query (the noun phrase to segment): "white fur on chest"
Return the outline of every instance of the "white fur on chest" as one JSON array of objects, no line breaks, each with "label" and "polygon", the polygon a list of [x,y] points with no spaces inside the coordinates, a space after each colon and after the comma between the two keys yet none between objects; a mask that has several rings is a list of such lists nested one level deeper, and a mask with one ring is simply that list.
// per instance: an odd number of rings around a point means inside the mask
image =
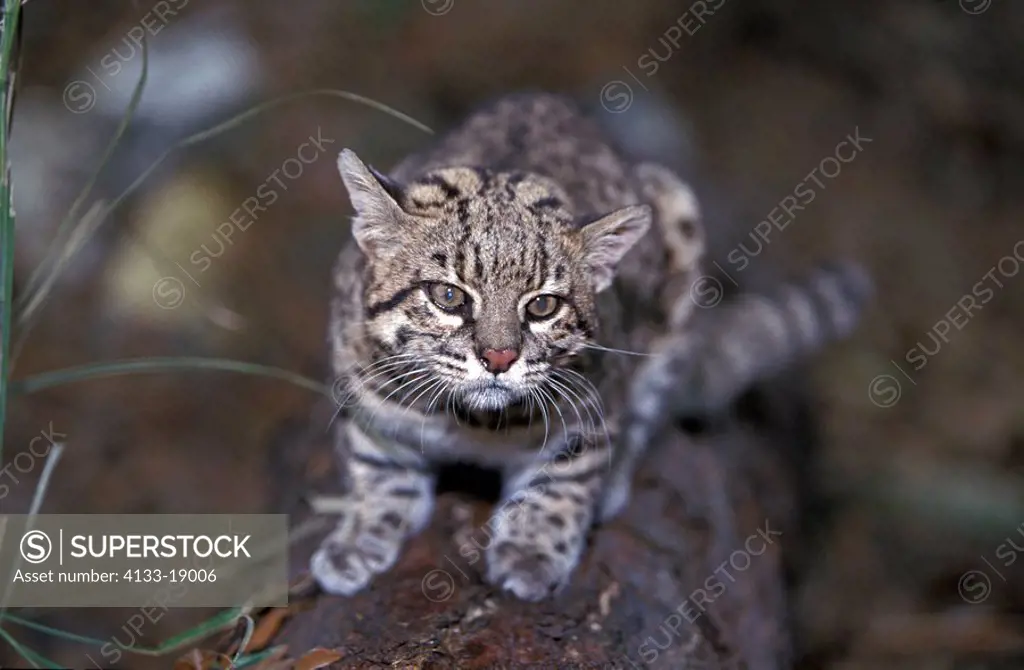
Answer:
[{"label": "white fur on chest", "polygon": [[550,420],[546,431],[543,420],[537,420],[525,427],[500,428],[494,430],[460,424],[452,416],[440,414],[427,416],[410,412],[406,408],[390,402],[382,403],[374,398],[364,398],[361,404],[360,423],[370,422],[370,428],[381,438],[388,441],[388,448],[401,450],[403,456],[415,458],[423,462],[440,463],[457,461],[473,463],[486,467],[515,468],[550,459],[563,443],[565,434],[574,430],[576,425],[566,419],[565,425],[557,418]]}]

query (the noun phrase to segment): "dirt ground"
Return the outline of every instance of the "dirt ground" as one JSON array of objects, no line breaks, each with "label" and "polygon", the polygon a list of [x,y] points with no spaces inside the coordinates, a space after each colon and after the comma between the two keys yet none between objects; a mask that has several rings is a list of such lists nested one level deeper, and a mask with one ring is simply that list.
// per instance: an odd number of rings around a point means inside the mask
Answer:
[{"label": "dirt ground", "polygon": [[[114,199],[172,144],[263,100],[310,89],[342,89],[375,99],[438,131],[477,102],[514,89],[546,89],[572,93],[617,124],[657,111],[682,134],[662,135],[657,123],[633,125],[636,140],[682,165],[702,200],[717,269],[755,287],[767,277],[797,275],[819,262],[843,256],[863,262],[877,283],[877,296],[854,337],[819,357],[807,371],[821,444],[810,466],[829,512],[813,519],[812,551],[799,562],[791,625],[803,668],[1024,668],[1024,200],[1024,5],[1010,0],[838,0],[809,6],[796,0],[615,1],[325,0],[182,0],[137,6],[113,0],[27,2],[21,85],[13,132],[15,203],[18,213],[17,285],[23,291],[63,216],[95,167],[134,85],[143,56],[130,36],[146,25],[153,66],[138,117],[97,183],[94,197]],[[285,102],[218,136],[173,153],[121,206],[67,266],[17,362],[14,377],[118,357],[213,356],[252,361],[326,379],[325,333],[330,267],[345,237],[349,205],[336,175],[334,156],[346,146],[383,169],[430,140],[426,132],[385,113],[338,97],[319,95]],[[9,463],[43,429],[68,435],[42,510],[46,512],[274,512],[282,505],[272,454],[315,419],[317,395],[276,380],[209,371],[183,371],[78,382],[14,399],[2,458]],[[125,640],[128,610],[52,610],[20,613],[84,635]],[[83,667],[96,649],[13,628],[21,642],[68,666]],[[816,198],[757,244],[754,231],[818,168]],[[217,228],[268,182],[279,196],[225,243]],[[34,461],[0,502],[4,512],[25,512],[43,467]],[[149,643],[170,637],[211,612],[172,612],[142,632]],[[295,177],[277,172],[313,137],[323,148]],[[825,162],[848,135],[861,138],[849,162]],[[5,648],[3,665],[17,663]]]}]

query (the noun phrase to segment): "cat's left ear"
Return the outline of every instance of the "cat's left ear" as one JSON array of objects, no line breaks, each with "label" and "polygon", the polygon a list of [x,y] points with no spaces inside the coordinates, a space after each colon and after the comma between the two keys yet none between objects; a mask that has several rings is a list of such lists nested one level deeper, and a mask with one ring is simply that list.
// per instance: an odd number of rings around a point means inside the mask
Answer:
[{"label": "cat's left ear", "polygon": [[648,230],[652,221],[652,211],[648,205],[633,205],[618,210],[586,225],[581,229],[586,259],[596,292],[606,289],[613,281],[617,264],[634,245]]},{"label": "cat's left ear", "polygon": [[397,183],[362,162],[352,150],[344,149],[338,158],[338,168],[357,216],[353,220],[352,233],[364,253],[372,254],[391,244],[400,243],[401,220],[406,216],[399,203],[402,188]]}]

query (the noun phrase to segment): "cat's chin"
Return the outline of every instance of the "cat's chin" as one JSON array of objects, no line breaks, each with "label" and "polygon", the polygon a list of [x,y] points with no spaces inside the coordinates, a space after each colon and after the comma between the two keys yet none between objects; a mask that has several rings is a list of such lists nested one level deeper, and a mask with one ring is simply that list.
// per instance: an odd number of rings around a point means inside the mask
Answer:
[{"label": "cat's chin", "polygon": [[466,390],[462,394],[462,402],[470,411],[496,411],[504,409],[519,401],[521,395],[513,389],[503,384],[492,382]]}]

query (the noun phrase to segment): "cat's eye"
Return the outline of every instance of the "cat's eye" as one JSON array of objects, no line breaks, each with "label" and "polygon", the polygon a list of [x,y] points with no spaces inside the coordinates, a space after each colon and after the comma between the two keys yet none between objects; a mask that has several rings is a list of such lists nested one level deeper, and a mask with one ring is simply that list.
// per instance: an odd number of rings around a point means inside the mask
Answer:
[{"label": "cat's eye", "polygon": [[530,300],[526,307],[526,312],[528,316],[536,319],[541,319],[549,317],[556,312],[561,303],[561,299],[553,295],[541,295]]},{"label": "cat's eye", "polygon": [[428,286],[427,292],[432,301],[440,307],[448,311],[456,311],[466,305],[467,301],[466,293],[461,289],[452,285],[443,283],[433,283]]}]

